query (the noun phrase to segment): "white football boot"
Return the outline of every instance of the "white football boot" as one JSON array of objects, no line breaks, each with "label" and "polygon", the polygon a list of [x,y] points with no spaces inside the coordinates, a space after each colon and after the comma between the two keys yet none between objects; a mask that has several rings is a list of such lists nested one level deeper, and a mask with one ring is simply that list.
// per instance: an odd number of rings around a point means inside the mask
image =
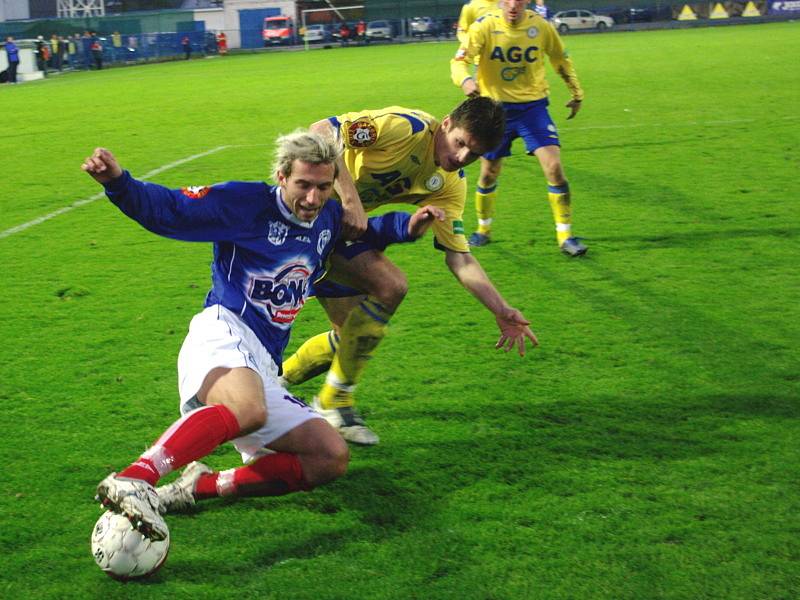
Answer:
[{"label": "white football boot", "polygon": [[176,480],[169,484],[155,488],[161,504],[159,509],[162,514],[184,510],[195,505],[194,491],[199,478],[204,474],[214,472],[211,468],[200,462],[195,461],[186,466],[182,473]]},{"label": "white football boot", "polygon": [[319,401],[318,397],[314,397],[312,407],[317,412],[327,420],[333,427],[337,429],[343,438],[347,441],[361,445],[377,445],[380,441],[378,436],[366,425],[363,419],[356,409],[352,406],[329,409],[323,409]]},{"label": "white football boot", "polygon": [[142,480],[117,477],[116,473],[112,473],[98,484],[96,499],[100,501],[104,507],[116,513],[124,515],[130,520],[133,527],[138,530],[146,537],[154,541],[164,540],[168,535],[168,528],[159,511],[159,498],[153,486]]}]

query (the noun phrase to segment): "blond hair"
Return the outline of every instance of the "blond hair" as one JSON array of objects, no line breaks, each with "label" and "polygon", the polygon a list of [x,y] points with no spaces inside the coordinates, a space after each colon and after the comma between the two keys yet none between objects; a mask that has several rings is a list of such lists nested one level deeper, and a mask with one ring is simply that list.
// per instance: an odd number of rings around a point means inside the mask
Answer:
[{"label": "blond hair", "polygon": [[279,173],[286,177],[291,176],[293,161],[298,160],[316,165],[321,164],[334,164],[334,179],[338,174],[338,169],[336,161],[343,151],[341,143],[318,133],[303,129],[299,129],[289,134],[279,136],[276,141],[276,147],[273,166],[273,173]]}]

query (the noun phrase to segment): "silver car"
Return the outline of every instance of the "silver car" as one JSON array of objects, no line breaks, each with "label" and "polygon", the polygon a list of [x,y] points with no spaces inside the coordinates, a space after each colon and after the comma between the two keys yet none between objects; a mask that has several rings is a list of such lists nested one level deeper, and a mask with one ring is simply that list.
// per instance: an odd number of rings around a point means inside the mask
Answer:
[{"label": "silver car", "polygon": [[614,22],[613,18],[603,15],[599,15],[587,10],[568,10],[556,13],[552,20],[554,26],[558,29],[559,33],[564,34],[572,30],[578,30],[595,29],[598,31],[603,31],[614,26]]},{"label": "silver car", "polygon": [[367,38],[374,40],[382,39],[387,40],[392,40],[392,28],[390,22],[383,20],[379,20],[377,21],[371,21],[367,24],[366,33]]},{"label": "silver car", "polygon": [[433,36],[438,35],[438,24],[430,17],[414,17],[410,23],[410,31],[412,36],[418,36],[423,39],[425,35]]},{"label": "silver car", "polygon": [[323,42],[330,41],[331,37],[330,31],[326,25],[319,24],[307,25],[304,40],[310,43],[315,42]]}]

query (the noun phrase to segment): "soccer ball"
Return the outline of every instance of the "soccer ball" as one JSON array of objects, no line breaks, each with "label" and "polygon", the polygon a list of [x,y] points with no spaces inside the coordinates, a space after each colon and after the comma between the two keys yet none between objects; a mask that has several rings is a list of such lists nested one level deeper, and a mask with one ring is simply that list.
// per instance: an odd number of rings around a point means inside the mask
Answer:
[{"label": "soccer ball", "polygon": [[156,572],[163,564],[167,557],[170,543],[169,534],[163,541],[152,541],[133,528],[129,520],[126,516],[107,511],[99,519],[94,527],[91,538],[91,548],[96,564],[110,577],[124,581],[146,577]]}]

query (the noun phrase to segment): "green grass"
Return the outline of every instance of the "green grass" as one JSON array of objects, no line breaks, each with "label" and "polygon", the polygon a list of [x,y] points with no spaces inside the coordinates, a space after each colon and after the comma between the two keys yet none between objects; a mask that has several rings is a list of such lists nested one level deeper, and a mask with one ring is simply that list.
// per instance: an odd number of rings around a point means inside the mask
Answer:
[{"label": "green grass", "polygon": [[[175,361],[188,321],[201,305],[208,283],[209,246],[163,240],[138,228],[102,199],[0,239],[1,363],[0,598],[50,598],[501,599],[797,598],[800,594],[799,392],[800,287],[797,274],[800,131],[797,108],[800,24],[567,37],[587,98],[579,117],[567,123],[563,85],[553,76],[553,106],[574,197],[576,230],[592,248],[585,260],[568,260],[556,252],[541,173],[533,160],[518,154],[505,162],[493,244],[475,253],[503,293],[531,319],[542,346],[524,358],[494,352],[495,322],[453,279],[428,240],[389,253],[409,275],[411,290],[360,389],[360,405],[383,440],[378,448],[354,448],[349,475],[314,493],[236,502],[212,501],[194,514],[169,517],[173,547],[165,569],[146,583],[122,585],[107,578],[93,565],[87,538],[99,511],[91,498],[96,481],[135,458],[177,415]],[[153,179],[174,186],[266,177],[275,135],[350,109],[400,104],[443,115],[461,98],[447,76],[453,43],[236,56],[67,75],[44,82],[0,88],[4,118],[0,232],[98,193],[99,189],[78,167],[96,145],[109,146],[135,175],[226,144],[231,147],[167,170]],[[321,308],[312,302],[298,320],[291,348],[326,326]],[[226,445],[207,460],[216,468],[237,465],[238,455]],[[475,224],[471,199],[464,218],[469,229]],[[316,381],[299,388],[305,398],[316,392]]]}]

